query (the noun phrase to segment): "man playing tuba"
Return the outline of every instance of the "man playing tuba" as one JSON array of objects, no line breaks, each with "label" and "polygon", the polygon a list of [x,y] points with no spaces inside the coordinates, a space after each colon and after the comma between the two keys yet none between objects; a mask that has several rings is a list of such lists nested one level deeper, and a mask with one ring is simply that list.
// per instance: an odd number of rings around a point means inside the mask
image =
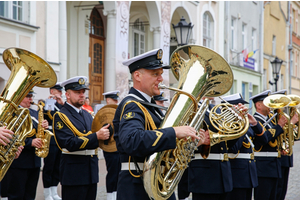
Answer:
[{"label": "man playing tuba", "polygon": [[[117,199],[120,200],[148,200],[149,197],[144,188],[143,182],[140,176],[142,172],[145,157],[157,152],[175,148],[176,144],[176,138],[184,138],[189,136],[195,139],[200,139],[196,134],[196,130],[188,126],[182,126],[157,129],[161,123],[163,115],[160,109],[154,106],[156,105],[153,96],[161,94],[158,85],[162,80],[163,69],[168,69],[169,67],[162,64],[162,49],[156,49],[132,58],[122,63],[129,67],[133,82],[133,87],[129,90],[129,95],[122,100],[118,107],[113,121],[115,132],[114,136],[120,156],[121,164],[121,170],[119,177],[117,192]],[[204,130],[201,130],[201,139],[198,145],[202,144],[204,140]],[[175,199],[174,193],[169,199]]]},{"label": "man playing tuba", "polygon": [[[42,139],[38,138],[31,134],[30,136],[26,138],[24,148],[18,159],[14,160],[3,180],[3,185],[7,185],[7,195],[8,199],[35,199],[37,186],[40,173],[41,162],[41,158],[35,155],[35,149],[42,147]],[[31,133],[36,133],[38,125],[38,112],[30,108],[31,103],[33,99],[34,90],[31,90],[23,100],[20,104],[21,107],[28,108],[32,119],[33,128],[34,132]],[[42,128],[48,129],[48,123],[45,119],[42,123]]]},{"label": "man playing tuba", "polygon": [[[252,100],[256,109],[254,116],[259,123],[263,125],[265,130],[263,134],[267,137],[266,141],[259,141],[254,138],[256,164],[258,175],[258,186],[254,190],[254,200],[276,199],[277,188],[278,180],[281,176],[281,170],[277,143],[278,145],[277,137],[283,133],[283,127],[287,122],[287,118],[283,115],[277,122],[273,118],[270,122],[269,120],[274,115],[270,113],[270,108],[264,105],[263,100],[271,94],[272,91],[268,90],[263,92],[249,98],[249,100]],[[255,132],[259,135],[260,133]]]}]

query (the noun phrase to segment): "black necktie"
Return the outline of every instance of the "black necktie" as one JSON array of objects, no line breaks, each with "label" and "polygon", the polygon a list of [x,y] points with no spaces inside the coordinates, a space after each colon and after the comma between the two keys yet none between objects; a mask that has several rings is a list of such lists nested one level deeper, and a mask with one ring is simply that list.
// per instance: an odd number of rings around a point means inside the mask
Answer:
[{"label": "black necktie", "polygon": [[81,111],[80,109],[79,114],[82,116],[85,127],[86,128],[87,128],[85,119],[82,109]]}]

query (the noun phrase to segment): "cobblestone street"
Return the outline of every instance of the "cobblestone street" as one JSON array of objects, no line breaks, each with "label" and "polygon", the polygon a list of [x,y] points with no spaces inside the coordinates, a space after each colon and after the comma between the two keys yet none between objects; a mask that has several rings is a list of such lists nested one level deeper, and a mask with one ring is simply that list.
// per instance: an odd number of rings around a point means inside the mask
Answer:
[{"label": "cobblestone street", "polygon": [[[290,171],[289,182],[287,194],[286,196],[286,200],[299,200],[300,198],[299,190],[300,186],[300,141],[296,141],[294,147],[294,166]],[[99,164],[99,171],[100,169],[98,187],[97,200],[106,200],[106,194],[105,181],[106,171],[105,162],[103,158],[104,157],[100,157]],[[36,200],[42,200],[44,199],[42,182],[41,179],[41,175],[39,181],[37,195]],[[59,195],[61,190],[59,186]],[[190,196],[189,200],[193,199]]]}]

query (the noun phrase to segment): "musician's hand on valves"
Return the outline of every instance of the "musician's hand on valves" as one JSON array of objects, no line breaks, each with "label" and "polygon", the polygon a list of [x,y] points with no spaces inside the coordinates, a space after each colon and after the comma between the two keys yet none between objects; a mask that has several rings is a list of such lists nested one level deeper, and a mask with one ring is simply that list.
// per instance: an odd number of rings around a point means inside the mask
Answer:
[{"label": "musician's hand on valves", "polygon": [[247,115],[249,120],[249,123],[254,126],[258,125],[257,124],[257,121],[252,115],[248,113]]},{"label": "musician's hand on valves", "polygon": [[0,127],[0,143],[4,145],[5,147],[9,142],[11,138],[12,140],[12,134],[13,136],[14,132],[8,129],[7,130],[5,125],[4,127]]},{"label": "musician's hand on valves", "polygon": [[180,139],[185,138],[190,136],[192,139],[193,140],[197,139],[200,140],[200,138],[196,135],[196,131],[193,127],[187,126],[180,126],[176,127],[173,127],[175,131],[176,137]]},{"label": "musician's hand on valves", "polygon": [[283,114],[278,121],[278,123],[276,123],[282,127],[287,123],[287,119]]},{"label": "musician's hand on valves", "polygon": [[43,144],[42,140],[40,139],[42,138],[34,138],[32,141],[31,147],[32,146],[37,148],[41,148]]},{"label": "musician's hand on valves", "polygon": [[44,129],[48,129],[49,128],[49,124],[47,120],[43,120],[42,122],[42,126]]},{"label": "musician's hand on valves", "polygon": [[299,121],[298,116],[298,115],[295,111],[295,113],[291,120],[291,123],[294,125]]},{"label": "musician's hand on valves", "polygon": [[244,105],[241,103],[239,103],[237,107],[237,108],[240,112],[244,113],[248,112],[248,108]]},{"label": "musician's hand on valves", "polygon": [[199,134],[200,139],[197,145],[197,146],[204,145],[210,145],[210,141],[209,130],[200,129]]},{"label": "musician's hand on valves", "polygon": [[24,148],[24,146],[19,146],[17,151],[16,154],[15,159],[17,159],[20,155],[22,151]]},{"label": "musician's hand on valves", "polygon": [[110,124],[106,124],[108,125],[103,126],[100,130],[96,132],[97,138],[98,140],[102,139],[100,140],[105,140],[109,139],[110,134],[109,129]]}]

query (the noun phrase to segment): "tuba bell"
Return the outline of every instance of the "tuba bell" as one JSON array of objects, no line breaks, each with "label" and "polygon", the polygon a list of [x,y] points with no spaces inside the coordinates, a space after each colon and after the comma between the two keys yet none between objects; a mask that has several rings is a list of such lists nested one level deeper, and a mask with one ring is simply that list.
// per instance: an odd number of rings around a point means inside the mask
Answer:
[{"label": "tuba bell", "polygon": [[293,150],[294,136],[293,131],[293,127],[290,121],[290,115],[286,114],[284,111],[285,108],[288,108],[292,101],[288,95],[279,94],[275,94],[269,96],[264,99],[263,104],[268,107],[276,113],[277,113],[276,120],[277,121],[279,120],[281,116],[285,116],[287,119],[287,123],[284,125],[283,130],[284,132],[278,136],[277,140],[279,144],[277,145],[279,146],[278,151],[285,151],[288,155],[292,155]]},{"label": "tuba bell", "polygon": [[[297,95],[296,95],[291,94],[287,96],[291,99],[291,104],[290,102],[289,107],[290,119],[291,117],[291,120],[295,113],[299,114],[298,115],[298,117],[300,117],[300,113],[298,109],[299,109],[300,103],[300,97]],[[294,136],[294,140],[298,140],[300,137],[299,121],[294,125],[293,130]]]},{"label": "tuba bell", "polygon": [[49,64],[38,56],[26,50],[18,48],[9,48],[4,51],[2,56],[5,63],[11,71],[11,73],[6,85],[3,90],[0,96],[0,126],[7,126],[7,129],[12,130],[14,134],[10,142],[5,146],[0,144],[0,181],[2,180],[15,157],[18,147],[21,146],[32,130],[32,123],[29,111],[27,108],[18,108],[18,106],[27,94],[34,86],[45,87],[52,87],[57,82],[56,74]]},{"label": "tuba bell", "polygon": [[[208,99],[205,99],[198,109],[198,103],[204,97],[214,97],[223,95],[231,88],[233,81],[233,74],[231,69],[226,60],[217,53],[210,49],[205,47],[194,45],[186,45],[175,50],[170,59],[170,62],[173,74],[178,81],[178,89],[160,85],[160,89],[168,89],[176,91],[173,97],[169,107],[161,124],[160,128],[188,125],[195,128],[197,132],[202,128],[202,125],[208,105]],[[189,138],[186,139],[176,139],[176,148],[161,152],[157,152],[149,156],[145,159],[143,171],[143,181],[144,187],[150,199],[154,199],[159,200],[168,198],[172,195],[191,159],[199,141],[193,141]],[[212,145],[224,140],[234,139],[243,135],[247,130],[230,137],[224,137],[217,133],[210,133]]]}]

